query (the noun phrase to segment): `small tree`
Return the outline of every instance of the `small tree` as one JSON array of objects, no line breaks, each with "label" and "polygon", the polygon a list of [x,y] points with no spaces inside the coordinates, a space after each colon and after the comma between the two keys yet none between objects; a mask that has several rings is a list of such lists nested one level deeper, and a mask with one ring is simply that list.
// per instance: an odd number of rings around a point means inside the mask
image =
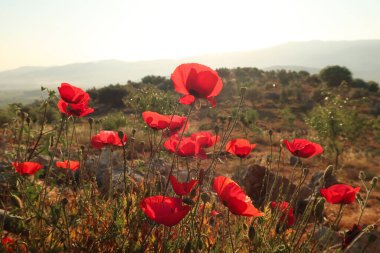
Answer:
[{"label": "small tree", "polygon": [[333,87],[337,87],[344,81],[351,83],[352,81],[352,74],[348,68],[336,65],[334,66],[328,66],[321,70],[320,73],[320,77],[328,86]]},{"label": "small tree", "polygon": [[348,99],[343,99],[339,96],[334,97],[326,97],[324,104],[316,106],[309,114],[306,120],[307,124],[313,128],[317,132],[318,136],[328,149],[334,153],[335,167],[338,169],[339,159],[345,148],[349,143],[353,144],[357,141],[366,125],[365,120],[359,116],[354,106],[351,106]]}]

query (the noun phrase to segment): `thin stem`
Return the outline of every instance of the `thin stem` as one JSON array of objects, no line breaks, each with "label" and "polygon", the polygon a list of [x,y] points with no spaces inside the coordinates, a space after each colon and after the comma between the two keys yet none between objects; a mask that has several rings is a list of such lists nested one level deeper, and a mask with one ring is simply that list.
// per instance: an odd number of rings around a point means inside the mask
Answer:
[{"label": "thin stem", "polygon": [[230,216],[230,212],[228,209],[228,216],[227,214],[228,224],[228,229],[230,240],[232,251],[233,253],[235,252],[235,248],[234,245],[231,231]]}]

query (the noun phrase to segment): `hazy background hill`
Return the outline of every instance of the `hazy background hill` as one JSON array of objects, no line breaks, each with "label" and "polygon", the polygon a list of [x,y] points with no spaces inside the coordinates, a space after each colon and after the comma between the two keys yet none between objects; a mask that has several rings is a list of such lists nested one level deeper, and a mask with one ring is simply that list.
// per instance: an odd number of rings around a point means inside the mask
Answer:
[{"label": "hazy background hill", "polygon": [[355,78],[362,78],[368,80],[380,81],[380,40],[361,40],[357,41],[327,41],[291,42],[277,46],[258,50],[205,55],[191,58],[171,60],[160,60],[133,62],[127,62],[115,60],[107,60],[95,62],[68,64],[63,66],[41,67],[22,67],[17,69],[0,72],[0,90],[37,90],[41,85],[49,87],[56,87],[62,82],[69,82],[84,88],[104,86],[113,83],[124,83],[128,80],[137,80],[147,75],[159,75],[168,76],[178,64],[185,62],[199,62],[215,68],[226,67],[255,67],[269,69],[306,70],[314,74],[327,65],[340,65],[345,66],[351,70]]}]

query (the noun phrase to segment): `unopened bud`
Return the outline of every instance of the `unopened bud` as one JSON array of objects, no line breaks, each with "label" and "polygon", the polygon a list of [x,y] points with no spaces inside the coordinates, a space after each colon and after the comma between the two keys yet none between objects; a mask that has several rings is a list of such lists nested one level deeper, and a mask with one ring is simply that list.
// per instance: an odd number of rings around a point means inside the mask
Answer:
[{"label": "unopened bud", "polygon": [[124,145],[123,141],[124,137],[124,133],[122,131],[118,131],[118,136]]},{"label": "unopened bud", "polygon": [[134,129],[132,129],[132,136],[134,136],[136,132],[136,130]]},{"label": "unopened bud", "polygon": [[372,188],[376,187],[378,181],[378,177],[373,177],[371,181],[371,186]]},{"label": "unopened bud", "polygon": [[29,126],[31,122],[31,118],[29,117],[27,117],[26,120],[26,122],[28,125]]},{"label": "unopened bud", "polygon": [[302,173],[302,174],[305,178],[308,174],[309,172],[309,169],[307,168],[303,168]]},{"label": "unopened bud", "polygon": [[218,135],[220,129],[219,126],[216,125],[214,129],[216,135]]},{"label": "unopened bud", "polygon": [[190,198],[195,198],[197,194],[197,191],[195,187],[190,193]]},{"label": "unopened bud", "polygon": [[205,172],[203,168],[201,169],[200,170],[198,176],[198,181],[199,185],[203,185],[203,183]]},{"label": "unopened bud", "polygon": [[52,136],[54,135],[50,136],[49,142],[49,146],[51,149],[54,145],[54,136]]},{"label": "unopened bud", "polygon": [[94,122],[94,120],[91,116],[89,119],[88,117],[88,122],[90,126],[92,126]]},{"label": "unopened bud", "polygon": [[183,200],[183,204],[184,203],[188,205],[194,205],[195,204],[194,200],[193,200],[189,198],[184,198]]},{"label": "unopened bud", "polygon": [[359,174],[359,179],[361,180],[365,180],[366,179],[366,175],[365,175],[364,171],[360,171]]},{"label": "unopened bud", "polygon": [[333,173],[333,166],[331,165],[327,167],[324,172],[323,177],[324,181],[328,181],[326,180],[331,177]]},{"label": "unopened bud", "polygon": [[317,201],[317,202],[314,208],[314,214],[316,217],[320,217],[318,216],[322,215],[324,209],[325,199],[323,198],[319,198]]},{"label": "unopened bud", "polygon": [[62,206],[66,206],[68,203],[68,202],[67,198],[63,198],[61,201]]},{"label": "unopened bud", "polygon": [[246,92],[247,88],[245,87],[241,87],[240,92],[241,96],[244,96]]},{"label": "unopened bud", "polygon": [[201,198],[204,203],[206,203],[210,201],[210,196],[206,193],[205,192],[201,194]]},{"label": "unopened bud", "polygon": [[273,134],[273,130],[271,128],[268,132],[271,137]]},{"label": "unopened bud", "polygon": [[83,145],[81,145],[80,148],[82,152],[85,150],[85,146]]},{"label": "unopened bud", "polygon": [[250,240],[253,240],[255,236],[255,230],[253,226],[251,226],[249,227],[248,236]]}]

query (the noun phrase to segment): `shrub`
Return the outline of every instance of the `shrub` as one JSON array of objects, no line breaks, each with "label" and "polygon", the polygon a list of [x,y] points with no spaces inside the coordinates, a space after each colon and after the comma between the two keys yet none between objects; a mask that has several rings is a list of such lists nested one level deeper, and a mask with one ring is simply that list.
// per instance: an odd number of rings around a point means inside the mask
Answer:
[{"label": "shrub", "polygon": [[319,137],[329,149],[335,153],[335,166],[338,167],[339,158],[345,147],[348,143],[355,143],[360,135],[361,135],[366,125],[365,119],[361,118],[356,110],[350,104],[348,99],[342,99],[338,96],[334,97],[328,97],[323,105],[316,106],[309,114],[306,119],[307,124],[316,131]]},{"label": "shrub", "polygon": [[102,119],[102,126],[104,130],[108,130],[117,131],[121,129],[122,128],[127,126],[127,119],[124,113],[120,112],[114,112],[116,113],[111,113],[107,114],[107,116]]}]

